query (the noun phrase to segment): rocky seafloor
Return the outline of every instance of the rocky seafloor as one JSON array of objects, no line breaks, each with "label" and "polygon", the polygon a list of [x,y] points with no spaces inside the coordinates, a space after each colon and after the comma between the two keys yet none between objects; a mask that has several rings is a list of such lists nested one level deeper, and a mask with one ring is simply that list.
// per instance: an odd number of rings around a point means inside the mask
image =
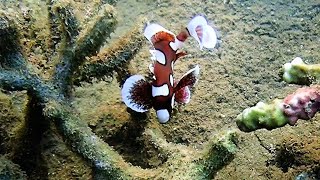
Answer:
[{"label": "rocky seafloor", "polygon": [[[112,48],[129,44],[123,37],[136,40],[138,49],[123,70],[111,65],[112,72],[96,74],[92,73],[85,62],[78,68],[91,75],[75,73],[76,78],[67,90],[67,105],[78,118],[85,122],[92,132],[100,139],[107,144],[116,165],[120,173],[129,174],[128,178],[140,179],[221,179],[320,179],[320,125],[318,116],[308,121],[301,120],[294,126],[286,126],[270,131],[263,129],[248,133],[239,131],[235,122],[236,116],[245,109],[261,101],[267,102],[275,98],[282,98],[302,86],[284,83],[279,74],[282,65],[300,55],[307,63],[318,64],[320,59],[320,2],[316,0],[306,1],[299,0],[293,1],[206,1],[132,0],[119,2],[109,1],[114,6],[117,22],[114,31],[96,51],[82,59],[94,62],[113,53]],[[107,179],[111,177],[99,172],[99,167],[108,168],[102,161],[95,162],[95,154],[85,154],[91,150],[79,150],[80,144],[72,141],[71,135],[79,136],[76,131],[64,132],[64,124],[59,127],[59,121],[51,121],[47,102],[38,102],[28,90],[14,92],[5,86],[0,96],[0,179]],[[123,73],[137,73],[147,76],[150,62],[149,44],[138,39],[143,34],[131,36],[135,26],[142,33],[143,22],[148,21],[156,22],[176,33],[187,24],[192,17],[198,14],[204,15],[217,30],[219,37],[219,47],[213,50],[199,50],[198,45],[193,39],[188,40],[183,49],[189,54],[175,64],[175,78],[179,79],[191,66],[198,64],[201,68],[200,79],[195,87],[189,104],[177,106],[172,117],[168,123],[159,125],[154,110],[142,115],[129,112],[121,100],[119,82],[123,81]],[[55,74],[61,51],[65,45],[60,43],[69,37],[81,38],[101,10],[108,2],[104,0],[90,1],[42,1],[26,0],[18,1],[2,0],[0,3],[1,17],[6,16],[17,24],[21,51],[27,62],[30,69],[45,82],[50,80]],[[78,21],[78,34],[73,35],[67,20],[60,26],[54,26],[59,19],[66,20],[70,12]],[[228,146],[221,145],[219,137],[226,137],[232,132]],[[210,155],[212,150],[220,153],[215,158],[202,158]],[[1,68],[7,70],[6,63],[1,62]],[[0,31],[0,38],[4,39],[4,31]],[[67,36],[62,33],[67,26]],[[121,51],[115,48],[120,57]],[[65,8],[52,10],[60,6]],[[134,44],[123,49],[128,50]],[[55,12],[64,16],[51,14]],[[235,146],[228,149],[230,144]]]}]

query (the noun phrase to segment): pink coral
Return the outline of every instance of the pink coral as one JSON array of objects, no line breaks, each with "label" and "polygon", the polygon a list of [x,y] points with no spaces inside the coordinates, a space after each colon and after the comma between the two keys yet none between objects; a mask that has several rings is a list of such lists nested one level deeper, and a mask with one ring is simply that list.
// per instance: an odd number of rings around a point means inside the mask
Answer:
[{"label": "pink coral", "polygon": [[310,119],[319,111],[320,107],[320,86],[313,86],[311,87],[305,87],[297,89],[297,91],[292,94],[288,95],[283,101],[283,110],[284,114],[288,117],[288,120],[290,125],[294,125],[297,121],[298,119],[302,119],[306,120]]}]

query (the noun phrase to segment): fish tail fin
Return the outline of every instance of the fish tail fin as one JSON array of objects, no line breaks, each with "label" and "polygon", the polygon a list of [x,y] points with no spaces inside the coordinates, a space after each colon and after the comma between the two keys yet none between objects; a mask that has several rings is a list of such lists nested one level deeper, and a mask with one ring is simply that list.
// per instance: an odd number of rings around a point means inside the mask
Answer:
[{"label": "fish tail fin", "polygon": [[202,47],[214,49],[217,43],[217,36],[215,30],[209,25],[208,24],[207,20],[202,16],[196,16],[188,23],[187,28],[189,34],[197,40],[200,46],[200,49],[204,48]]}]

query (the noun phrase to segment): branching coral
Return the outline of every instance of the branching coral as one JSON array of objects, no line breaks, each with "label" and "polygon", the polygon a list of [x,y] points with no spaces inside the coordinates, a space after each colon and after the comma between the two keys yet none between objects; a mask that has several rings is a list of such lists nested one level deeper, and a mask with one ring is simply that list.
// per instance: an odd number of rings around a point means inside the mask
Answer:
[{"label": "branching coral", "polygon": [[114,8],[108,4],[104,4],[99,10],[91,22],[85,28],[80,26],[69,1],[47,1],[47,7],[49,12],[50,32],[48,39],[50,39],[50,59],[57,60],[52,77],[48,79],[40,77],[29,62],[28,57],[24,54],[23,47],[20,42],[19,24],[8,14],[2,13],[0,17],[0,87],[9,91],[19,91],[26,90],[29,96],[38,106],[43,117],[41,120],[48,120],[55,123],[68,144],[91,164],[95,173],[95,178],[100,179],[159,178],[202,179],[212,177],[216,171],[232,160],[235,149],[235,132],[229,132],[215,136],[201,152],[188,147],[167,142],[161,132],[157,128],[144,126],[143,138],[169,158],[164,164],[154,169],[143,169],[129,164],[109,145],[92,132],[87,123],[79,117],[75,109],[71,106],[72,100],[72,88],[74,84],[78,84],[83,81],[88,81],[92,78],[100,79],[107,75],[111,76],[113,72],[117,72],[120,85],[130,72],[127,67],[130,61],[140,49],[144,43],[144,38],[141,31],[145,20],[140,21],[132,30],[105,49],[100,50],[114,30],[117,22]]}]

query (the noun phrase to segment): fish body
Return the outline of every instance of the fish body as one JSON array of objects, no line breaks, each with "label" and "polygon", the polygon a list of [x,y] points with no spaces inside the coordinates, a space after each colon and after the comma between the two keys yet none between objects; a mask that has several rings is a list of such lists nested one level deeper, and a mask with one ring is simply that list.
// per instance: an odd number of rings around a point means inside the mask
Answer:
[{"label": "fish body", "polygon": [[[148,82],[140,75],[133,75],[126,80],[122,89],[122,98],[126,105],[137,112],[144,112],[153,107],[156,111],[158,119],[160,123],[165,123],[169,120],[175,102],[180,103],[189,103],[191,94],[190,89],[197,82],[200,69],[198,66],[190,70],[177,82],[175,82],[173,70],[174,64],[178,58],[185,55],[186,53],[177,51],[182,47],[185,40],[191,35],[191,36],[195,35],[196,40],[200,43],[200,50],[203,46],[211,48],[215,46],[216,40],[216,34],[207,34],[214,32],[211,26],[207,27],[207,21],[201,16],[197,16],[188,24],[187,28],[183,30],[176,36],[171,32],[157,24],[149,24],[144,30],[144,35],[152,44],[154,49],[150,50],[151,58],[154,62],[148,67],[154,76],[154,80],[152,82]],[[202,38],[212,38],[212,41],[205,39]],[[204,32],[204,30],[209,29],[209,32]]]}]

